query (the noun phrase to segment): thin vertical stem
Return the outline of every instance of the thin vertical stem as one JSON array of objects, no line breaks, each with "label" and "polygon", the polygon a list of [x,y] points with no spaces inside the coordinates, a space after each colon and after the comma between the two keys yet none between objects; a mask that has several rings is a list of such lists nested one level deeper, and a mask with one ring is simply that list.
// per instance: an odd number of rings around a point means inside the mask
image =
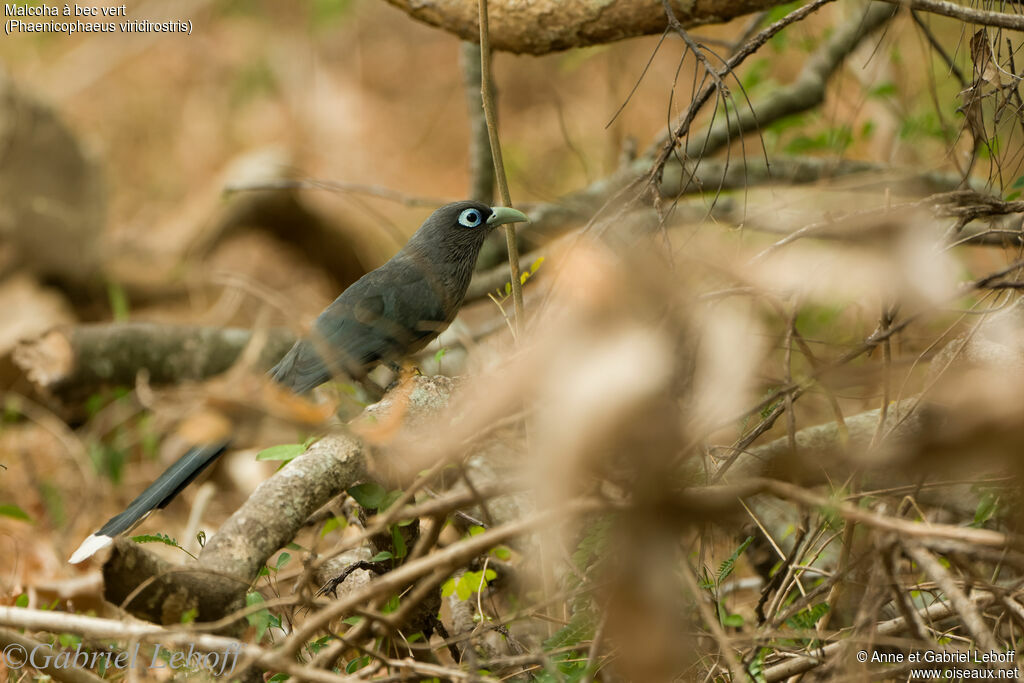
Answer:
[{"label": "thin vertical stem", "polygon": [[[481,94],[500,197],[503,205],[511,207],[511,202],[498,134],[494,103],[491,84],[491,52],[489,42],[487,0],[479,0],[479,17],[481,60]],[[515,315],[514,326],[518,338],[524,319],[524,313],[518,248],[514,223],[504,225],[509,260],[512,291]]]}]

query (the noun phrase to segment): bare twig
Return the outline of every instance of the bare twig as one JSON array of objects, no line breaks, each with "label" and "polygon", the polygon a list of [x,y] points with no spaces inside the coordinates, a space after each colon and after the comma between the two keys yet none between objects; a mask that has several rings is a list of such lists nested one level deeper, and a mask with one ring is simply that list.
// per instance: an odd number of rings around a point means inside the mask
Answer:
[{"label": "bare twig", "polygon": [[912,9],[953,18],[969,23],[1015,30],[1024,32],[1024,15],[985,11],[941,0],[882,0],[891,4],[908,6]]},{"label": "bare twig", "polygon": [[806,506],[829,509],[845,519],[861,523],[874,529],[898,533],[904,538],[913,539],[944,539],[968,542],[983,546],[995,547],[1020,546],[1021,540],[1007,534],[987,529],[979,529],[940,524],[924,524],[895,518],[868,510],[858,506],[825,497],[789,483],[770,479],[758,479],[751,482],[763,487],[763,491]]},{"label": "bare twig", "polygon": [[952,578],[949,572],[929,551],[917,544],[909,541],[904,541],[902,545],[905,553],[938,585],[954,610],[958,613],[967,631],[975,641],[979,649],[997,651],[1001,649],[991,631],[986,625],[977,606]]},{"label": "bare twig", "polygon": [[[713,82],[704,86],[694,97],[687,109],[672,127],[666,139],[659,144],[661,150],[655,155],[648,177],[648,183],[656,187],[660,184],[664,167],[681,141],[685,139],[698,112],[717,90],[717,85]],[[731,72],[753,54],[773,36],[786,27],[805,18],[833,0],[814,0],[806,5],[793,11],[764,29],[752,38],[726,61],[725,65],[718,73],[720,78]]]},{"label": "bare twig", "polygon": [[[479,0],[479,32],[481,56],[481,94],[499,192],[503,205],[511,207],[511,201],[497,128],[497,120],[491,82],[491,51],[489,37],[487,4],[489,0]],[[515,325],[517,337],[525,325],[518,247],[515,224],[511,223],[504,225],[508,252],[515,317]]]},{"label": "bare twig", "polygon": [[[770,683],[781,681],[811,670],[829,661],[829,657],[845,650],[848,646],[846,640],[829,644],[814,651],[812,656],[798,656],[764,670],[764,680]],[[957,613],[949,603],[936,603],[918,612],[923,620],[939,620]],[[903,632],[908,626],[905,617],[899,617],[879,623],[874,632],[880,636],[891,636]],[[981,593],[970,598],[977,607],[985,607],[996,599],[991,593]]]}]

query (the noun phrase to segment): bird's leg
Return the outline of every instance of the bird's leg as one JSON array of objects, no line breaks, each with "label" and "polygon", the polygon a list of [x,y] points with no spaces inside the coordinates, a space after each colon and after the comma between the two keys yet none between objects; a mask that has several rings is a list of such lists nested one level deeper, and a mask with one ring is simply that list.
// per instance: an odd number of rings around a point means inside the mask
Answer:
[{"label": "bird's leg", "polygon": [[396,373],[396,377],[388,386],[385,390],[385,393],[392,391],[404,383],[408,382],[411,378],[422,374],[417,366],[411,363],[404,362],[400,364],[392,361],[387,363],[387,367],[391,369]]}]

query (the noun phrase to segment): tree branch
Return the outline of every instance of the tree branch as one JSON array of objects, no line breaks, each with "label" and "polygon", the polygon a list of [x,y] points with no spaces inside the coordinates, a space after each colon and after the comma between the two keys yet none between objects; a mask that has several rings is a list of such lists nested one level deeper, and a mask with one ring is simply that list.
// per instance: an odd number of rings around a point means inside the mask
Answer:
[{"label": "tree branch", "polygon": [[[504,165],[498,130],[497,115],[494,100],[494,90],[491,79],[491,48],[489,35],[488,0],[478,0],[481,69],[480,71],[482,103],[496,180],[502,204],[508,207],[512,206]],[[517,336],[525,325],[518,245],[514,223],[506,223],[504,227],[510,272],[510,280],[515,314],[514,331]]]},{"label": "tree branch", "polygon": [[244,605],[244,593],[269,558],[292,539],[308,518],[333,498],[364,479],[366,469],[365,452],[361,443],[350,436],[332,435],[320,440],[270,478],[263,482],[249,498],[221,527],[204,548],[196,562],[177,567],[158,559],[139,545],[123,538],[116,541],[112,557],[104,564],[105,598],[141,618],[160,623],[175,623],[188,610],[197,609],[199,622],[215,621]]},{"label": "tree branch", "polygon": [[[533,0],[527,3],[516,0],[495,0],[491,5],[491,22],[494,38],[493,49],[515,53],[539,55],[567,49],[607,43],[638,36],[662,33],[668,24],[664,10],[659,2],[637,2],[633,0],[608,0],[598,3],[587,0]],[[478,41],[478,19],[475,4],[457,0],[386,0],[415,19],[455,34],[464,40]],[[778,0],[695,0],[691,2],[672,0],[673,9],[681,24],[688,27],[712,23],[724,23],[736,17],[779,5]]]},{"label": "tree branch", "polygon": [[892,4],[908,6],[912,9],[953,18],[969,23],[1010,29],[1024,32],[1024,16],[1017,14],[1011,14],[981,10],[941,0],[881,0]]},{"label": "tree branch", "polygon": [[[201,380],[225,371],[235,362],[252,337],[252,331],[243,329],[145,323],[109,323],[57,328],[38,338],[23,342],[13,351],[13,360],[35,385],[45,392],[67,399],[89,395],[101,386],[134,386],[140,371],[145,370],[151,384],[171,384],[189,380]],[[296,337],[289,330],[269,330],[256,363],[260,369],[268,368],[286,352]]]}]

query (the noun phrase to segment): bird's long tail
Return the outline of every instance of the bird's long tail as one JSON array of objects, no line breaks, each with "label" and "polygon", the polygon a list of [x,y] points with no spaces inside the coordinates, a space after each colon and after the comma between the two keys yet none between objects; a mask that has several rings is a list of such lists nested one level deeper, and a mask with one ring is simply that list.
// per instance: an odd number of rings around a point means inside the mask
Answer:
[{"label": "bird's long tail", "polygon": [[99,550],[111,544],[114,537],[129,530],[141,521],[153,510],[163,508],[182,490],[187,486],[226,450],[229,441],[224,441],[193,447],[163,473],[120,513],[109,520],[103,527],[87,538],[82,543],[69,559],[69,563],[76,564],[90,557]]}]

